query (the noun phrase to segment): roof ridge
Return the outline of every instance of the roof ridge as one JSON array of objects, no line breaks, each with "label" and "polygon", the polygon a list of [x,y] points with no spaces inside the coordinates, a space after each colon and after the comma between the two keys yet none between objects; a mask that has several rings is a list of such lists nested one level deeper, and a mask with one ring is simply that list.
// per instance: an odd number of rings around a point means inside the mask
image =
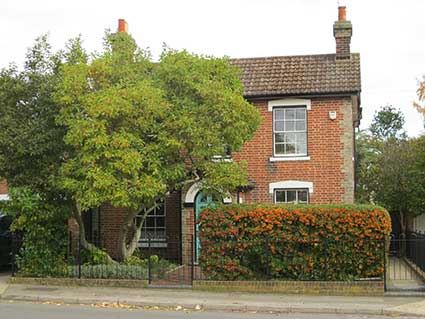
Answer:
[{"label": "roof ridge", "polygon": [[[233,61],[238,60],[250,60],[265,59],[284,58],[295,58],[314,57],[334,57],[337,55],[334,53],[329,53],[327,54],[312,54],[296,55],[276,56],[261,56],[253,57],[233,58],[228,58]],[[359,53],[351,53],[351,56],[358,56],[361,54]]]}]

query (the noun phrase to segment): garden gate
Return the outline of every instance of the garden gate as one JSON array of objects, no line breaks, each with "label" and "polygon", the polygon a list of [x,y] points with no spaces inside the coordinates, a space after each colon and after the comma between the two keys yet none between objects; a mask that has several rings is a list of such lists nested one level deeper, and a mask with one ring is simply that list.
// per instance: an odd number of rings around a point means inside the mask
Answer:
[{"label": "garden gate", "polygon": [[425,234],[411,232],[406,234],[395,235],[391,235],[391,238],[389,250],[389,256],[387,261],[385,286],[387,291],[425,291]]}]

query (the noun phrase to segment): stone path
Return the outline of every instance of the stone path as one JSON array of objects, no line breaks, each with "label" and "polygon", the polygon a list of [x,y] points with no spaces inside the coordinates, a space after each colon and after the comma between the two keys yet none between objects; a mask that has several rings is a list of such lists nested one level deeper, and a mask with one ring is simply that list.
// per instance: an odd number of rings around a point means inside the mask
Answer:
[{"label": "stone path", "polygon": [[405,261],[400,258],[396,257],[390,257],[389,263],[387,269],[387,289],[390,291],[398,290],[396,291],[425,291],[425,284],[423,281],[409,265]]}]

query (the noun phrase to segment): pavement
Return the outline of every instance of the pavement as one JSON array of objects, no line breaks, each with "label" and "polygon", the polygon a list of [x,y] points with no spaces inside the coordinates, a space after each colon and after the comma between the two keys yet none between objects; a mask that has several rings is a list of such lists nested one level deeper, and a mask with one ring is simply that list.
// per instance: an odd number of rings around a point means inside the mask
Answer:
[{"label": "pavement", "polygon": [[395,297],[391,296],[379,297],[320,296],[268,294],[240,293],[222,293],[204,292],[187,289],[122,288],[100,287],[80,287],[42,286],[6,283],[7,276],[0,276],[0,298],[4,301],[25,301],[49,303],[113,306],[115,305],[140,307],[146,309],[179,309],[234,312],[293,313],[350,314],[397,316],[425,316],[425,296],[409,297]]}]

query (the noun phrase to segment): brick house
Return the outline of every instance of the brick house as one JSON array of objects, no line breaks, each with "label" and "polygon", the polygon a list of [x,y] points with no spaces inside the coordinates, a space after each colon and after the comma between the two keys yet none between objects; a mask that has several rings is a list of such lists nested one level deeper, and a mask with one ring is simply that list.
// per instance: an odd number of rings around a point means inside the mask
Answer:
[{"label": "brick house", "polygon": [[[349,52],[352,30],[351,22],[346,20],[346,7],[339,7],[338,18],[333,27],[336,44],[336,53],[320,55],[285,56],[232,59],[231,63],[238,66],[242,71],[245,98],[254,104],[261,112],[263,121],[253,139],[244,145],[240,152],[232,154],[234,160],[247,160],[250,186],[223,200],[226,203],[235,202],[284,203],[352,203],[354,199],[355,171],[354,166],[355,151],[354,132],[361,120],[360,95],[361,90],[359,54]],[[177,261],[184,262],[192,255],[191,238],[196,238],[195,216],[213,199],[201,193],[197,183],[169,195],[163,206],[148,216],[140,243],[142,248],[147,246],[148,233],[154,240],[153,249],[159,253]],[[98,242],[113,255],[117,248],[119,228],[124,217],[124,210],[105,205],[99,209],[85,216],[89,239]],[[120,21],[119,31],[127,31],[126,22]],[[195,239],[194,247],[198,246]]]},{"label": "brick house", "polygon": [[[354,199],[355,171],[354,167],[355,149],[355,128],[359,126],[361,117],[360,98],[361,87],[359,54],[350,52],[352,29],[351,22],[346,20],[345,7],[339,7],[338,19],[333,26],[337,52],[330,54],[294,56],[284,56],[232,59],[231,63],[238,66],[242,71],[245,98],[260,110],[263,121],[252,140],[245,144],[240,152],[232,154],[233,160],[247,160],[250,185],[227,198],[223,202],[294,203],[352,203]],[[148,216],[142,233],[141,248],[146,247],[148,235],[155,240],[152,247],[158,253],[180,262],[188,261],[193,250],[198,251],[197,240],[192,244],[192,238],[196,238],[195,216],[213,199],[199,191],[199,184],[196,183],[169,195],[164,204]],[[124,209],[104,205],[84,215],[88,240],[102,246],[113,256],[117,253],[119,230],[125,215]],[[126,32],[127,28],[125,21],[120,20],[119,31]],[[70,227],[75,235],[78,230],[75,222],[70,221]],[[0,184],[0,194],[7,192],[6,185]]]}]

